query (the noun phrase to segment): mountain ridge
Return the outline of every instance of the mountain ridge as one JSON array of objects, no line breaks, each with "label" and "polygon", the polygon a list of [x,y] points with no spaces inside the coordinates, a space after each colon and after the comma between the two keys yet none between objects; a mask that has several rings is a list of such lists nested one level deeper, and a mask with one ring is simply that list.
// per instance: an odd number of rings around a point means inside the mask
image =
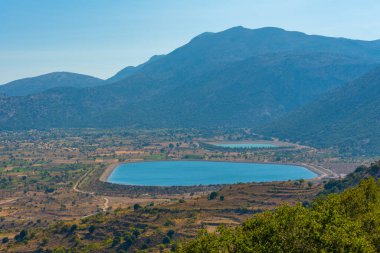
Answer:
[{"label": "mountain ridge", "polygon": [[106,83],[113,83],[119,81],[128,77],[132,75],[143,68],[144,66],[157,60],[165,56],[166,55],[154,55],[147,61],[143,63],[136,66],[128,66],[117,72],[117,73],[106,80]]},{"label": "mountain ridge", "polygon": [[23,96],[30,95],[38,93],[43,92],[50,89],[60,87],[74,87],[79,88],[90,87],[94,87],[102,84],[103,80],[98,78],[87,75],[70,72],[60,71],[40,75],[21,79],[6,83],[7,84],[0,85],[0,93],[3,93],[9,96]]}]

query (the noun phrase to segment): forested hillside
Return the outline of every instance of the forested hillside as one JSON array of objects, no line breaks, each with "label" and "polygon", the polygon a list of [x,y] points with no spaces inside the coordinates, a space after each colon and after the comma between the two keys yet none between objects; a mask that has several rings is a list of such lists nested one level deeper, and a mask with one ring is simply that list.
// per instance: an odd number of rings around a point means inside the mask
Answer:
[{"label": "forested hillside", "polygon": [[295,112],[260,129],[261,132],[265,134],[295,141],[300,141],[305,144],[323,148],[336,147],[340,149],[342,153],[362,155],[380,154],[380,103],[378,102],[380,94],[380,69],[378,69],[342,87],[335,89],[314,102]]},{"label": "forested hillside", "polygon": [[339,194],[331,194],[314,202],[310,208],[299,205],[291,207],[284,206],[273,212],[266,212],[256,215],[237,228],[221,228],[215,233],[201,232],[198,238],[184,244],[178,252],[200,253],[215,252],[380,252],[380,185],[373,177],[360,182],[359,186],[345,191]]}]

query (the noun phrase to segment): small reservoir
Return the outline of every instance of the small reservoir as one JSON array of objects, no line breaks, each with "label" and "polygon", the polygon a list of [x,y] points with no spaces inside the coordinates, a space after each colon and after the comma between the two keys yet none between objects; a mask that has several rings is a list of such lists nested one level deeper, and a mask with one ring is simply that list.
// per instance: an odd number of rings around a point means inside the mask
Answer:
[{"label": "small reservoir", "polygon": [[267,143],[212,143],[212,145],[225,148],[238,149],[242,148],[247,149],[255,149],[272,148],[279,148],[279,146],[273,144]]}]

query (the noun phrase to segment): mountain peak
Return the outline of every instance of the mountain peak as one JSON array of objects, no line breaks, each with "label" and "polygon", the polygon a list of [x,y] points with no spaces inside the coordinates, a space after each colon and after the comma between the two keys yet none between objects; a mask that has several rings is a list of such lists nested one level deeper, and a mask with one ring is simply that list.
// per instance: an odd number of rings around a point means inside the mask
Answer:
[{"label": "mountain peak", "polygon": [[291,33],[291,31],[288,31],[282,28],[276,27],[269,27],[253,28],[255,29],[248,28],[241,26],[237,26],[230,28],[223,31],[219,32],[219,34],[228,33],[282,33],[287,32]]},{"label": "mountain peak", "polygon": [[231,27],[231,28],[224,30],[227,31],[238,31],[241,30],[239,31],[246,30],[251,30],[251,29],[241,26],[234,26],[236,27]]},{"label": "mountain peak", "polygon": [[253,29],[242,26],[237,26],[230,28],[224,31],[278,31],[276,32],[280,31],[285,32],[286,30],[282,28],[276,27],[267,27],[253,28]]}]

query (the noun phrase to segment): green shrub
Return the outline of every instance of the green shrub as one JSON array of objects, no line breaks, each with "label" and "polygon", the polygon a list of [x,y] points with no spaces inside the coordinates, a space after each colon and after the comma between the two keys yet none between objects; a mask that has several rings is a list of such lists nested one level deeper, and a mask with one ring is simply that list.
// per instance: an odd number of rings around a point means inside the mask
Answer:
[{"label": "green shrub", "polygon": [[170,238],[172,238],[175,233],[175,231],[174,230],[170,230],[167,232],[167,236]]},{"label": "green shrub", "polygon": [[96,229],[94,225],[90,225],[88,228],[88,231],[91,235],[95,230]]},{"label": "green shrub", "polygon": [[208,200],[213,200],[217,197],[218,193],[216,192],[211,192],[209,196],[208,195]]},{"label": "green shrub", "polygon": [[141,207],[141,205],[137,203],[136,205],[135,203],[133,207],[135,211],[140,209]]},{"label": "green shrub", "polygon": [[170,238],[167,236],[164,237],[162,242],[164,243],[162,244],[169,244],[170,242]]}]

